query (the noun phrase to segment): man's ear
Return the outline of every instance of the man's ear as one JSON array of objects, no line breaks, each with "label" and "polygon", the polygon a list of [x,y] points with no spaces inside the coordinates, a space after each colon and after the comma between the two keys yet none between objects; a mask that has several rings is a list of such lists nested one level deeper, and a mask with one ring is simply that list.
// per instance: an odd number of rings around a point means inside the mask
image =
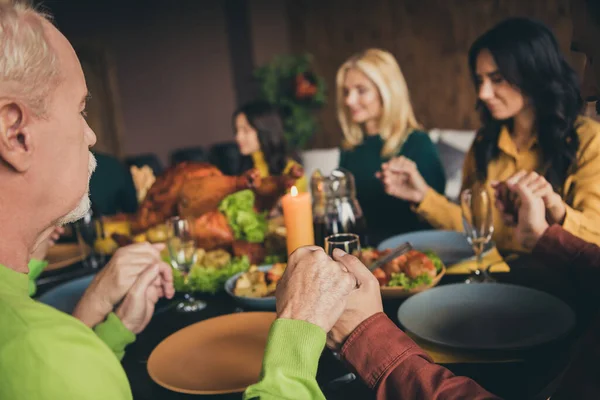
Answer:
[{"label": "man's ear", "polygon": [[24,172],[28,170],[31,165],[32,159],[32,138],[25,126],[27,121],[25,108],[20,104],[15,102],[0,100],[0,158],[8,165],[18,172]]}]

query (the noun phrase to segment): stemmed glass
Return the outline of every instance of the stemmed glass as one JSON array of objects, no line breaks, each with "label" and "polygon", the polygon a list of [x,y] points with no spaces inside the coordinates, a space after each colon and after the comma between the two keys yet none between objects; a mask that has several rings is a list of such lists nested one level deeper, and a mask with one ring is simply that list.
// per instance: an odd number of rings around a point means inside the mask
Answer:
[{"label": "stemmed glass", "polygon": [[[167,221],[168,236],[167,237],[167,245],[171,259],[172,266],[182,273],[186,281],[191,268],[195,263],[197,258],[196,251],[197,249],[196,242],[193,236],[193,225],[191,221],[187,219],[178,217],[173,217]],[[186,292],[182,301],[177,304],[176,309],[182,312],[193,312],[201,310],[207,306],[206,302],[194,298],[192,293]]]},{"label": "stemmed glass", "polygon": [[[340,233],[328,236],[324,240],[324,248],[327,254],[332,258],[334,249],[339,248],[347,253],[356,255],[361,249],[359,236],[357,234],[349,233]],[[329,382],[328,386],[333,389],[347,383],[351,382],[356,379],[356,375],[350,372]],[[334,357],[340,360],[340,356],[337,352],[332,351]]]},{"label": "stemmed glass", "polygon": [[477,262],[477,268],[466,281],[466,283],[494,282],[495,281],[490,275],[487,267],[483,267],[483,252],[485,247],[490,241],[494,230],[493,226],[492,213],[493,201],[488,192],[484,187],[473,187],[475,188],[464,190],[461,194],[461,206],[463,218],[464,231],[468,241],[473,248]]},{"label": "stemmed glass", "polygon": [[94,214],[94,212],[90,209],[82,218],[74,223],[77,234],[80,240],[82,241],[90,247],[90,256],[84,261],[84,265],[89,268],[96,269],[100,267],[103,262],[102,255],[97,253],[94,249],[95,242],[98,236],[98,221]]}]

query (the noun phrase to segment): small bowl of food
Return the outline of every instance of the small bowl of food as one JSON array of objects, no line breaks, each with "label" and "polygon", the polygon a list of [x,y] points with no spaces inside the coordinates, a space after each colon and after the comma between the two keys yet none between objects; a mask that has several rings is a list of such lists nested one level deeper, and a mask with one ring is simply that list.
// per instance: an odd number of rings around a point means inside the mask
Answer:
[{"label": "small bowl of food", "polygon": [[225,290],[230,295],[243,307],[259,310],[275,311],[275,291],[277,283],[281,278],[286,267],[286,263],[277,263],[272,265],[258,266],[252,266],[245,272],[239,273],[231,277],[225,284]]},{"label": "small bowl of food", "polygon": [[[412,250],[387,263],[380,268],[375,269],[373,273],[380,283],[382,298],[405,298],[429,289],[437,285],[446,272],[446,268],[441,260],[434,252],[429,251],[421,252],[416,250]],[[359,257],[365,265],[370,265],[390,252],[392,250],[378,250],[371,248],[361,250]]]}]

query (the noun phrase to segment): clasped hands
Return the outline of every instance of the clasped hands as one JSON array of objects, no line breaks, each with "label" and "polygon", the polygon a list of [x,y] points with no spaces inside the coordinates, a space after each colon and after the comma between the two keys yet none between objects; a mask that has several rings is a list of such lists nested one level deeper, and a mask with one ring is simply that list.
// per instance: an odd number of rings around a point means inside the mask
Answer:
[{"label": "clasped hands", "polygon": [[277,318],[300,320],[308,322],[320,327],[327,335],[327,346],[334,350],[339,350],[349,335],[365,320],[375,314],[383,311],[379,283],[373,275],[357,258],[338,249],[334,250],[332,258],[327,255],[322,248],[315,246],[307,246],[297,250],[290,256],[286,270],[277,287],[276,296]]},{"label": "clasped hands", "polygon": [[164,244],[137,243],[124,247],[117,250],[109,262],[95,277],[74,310],[73,315],[91,328],[105,320],[108,314],[114,311],[127,329],[136,334],[142,331],[148,324],[153,314],[155,305],[160,298],[164,297],[171,299],[174,295],[172,267],[162,261],[160,253],[164,248]]}]

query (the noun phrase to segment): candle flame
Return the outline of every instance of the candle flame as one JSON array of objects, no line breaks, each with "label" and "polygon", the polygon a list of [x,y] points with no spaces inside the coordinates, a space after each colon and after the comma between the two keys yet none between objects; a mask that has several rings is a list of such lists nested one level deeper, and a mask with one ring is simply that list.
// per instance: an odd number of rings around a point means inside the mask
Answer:
[{"label": "candle flame", "polygon": [[292,186],[292,187],[290,191],[291,196],[293,197],[297,197],[298,195],[298,190],[296,186]]}]

